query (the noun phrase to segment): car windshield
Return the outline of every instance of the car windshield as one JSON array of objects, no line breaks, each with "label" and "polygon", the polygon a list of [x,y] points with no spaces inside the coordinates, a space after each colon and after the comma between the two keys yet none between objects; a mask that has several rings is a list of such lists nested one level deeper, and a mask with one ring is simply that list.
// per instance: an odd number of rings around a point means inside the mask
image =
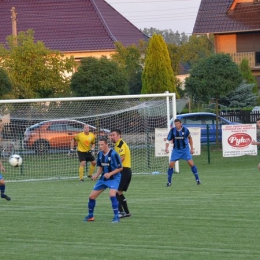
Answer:
[{"label": "car windshield", "polygon": [[41,127],[44,123],[45,122],[40,122],[42,123],[39,123],[29,127],[30,128],[27,128],[28,131],[32,131],[36,130]]}]

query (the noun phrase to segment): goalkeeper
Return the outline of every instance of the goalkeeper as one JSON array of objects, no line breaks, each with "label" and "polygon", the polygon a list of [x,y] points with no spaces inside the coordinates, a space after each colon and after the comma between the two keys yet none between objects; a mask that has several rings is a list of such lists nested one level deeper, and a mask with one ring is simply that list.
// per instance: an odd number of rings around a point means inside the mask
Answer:
[{"label": "goalkeeper", "polygon": [[91,162],[91,165],[90,165],[88,177],[91,178],[95,168],[96,162],[94,157],[95,141],[95,135],[91,132],[89,132],[89,125],[84,125],[84,127],[83,132],[78,133],[71,141],[70,150],[69,154],[70,154],[74,152],[75,142],[77,142],[77,149],[78,157],[80,162],[79,171],[79,177],[80,181],[84,181],[84,169],[86,165],[87,162]]}]

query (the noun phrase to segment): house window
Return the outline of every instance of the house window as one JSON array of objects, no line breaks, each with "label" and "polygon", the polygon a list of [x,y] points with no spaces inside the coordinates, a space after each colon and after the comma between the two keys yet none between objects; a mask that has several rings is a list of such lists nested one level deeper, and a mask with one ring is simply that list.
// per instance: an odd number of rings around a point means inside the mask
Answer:
[{"label": "house window", "polygon": [[256,55],[256,66],[260,66],[260,52],[256,52],[255,57]]}]

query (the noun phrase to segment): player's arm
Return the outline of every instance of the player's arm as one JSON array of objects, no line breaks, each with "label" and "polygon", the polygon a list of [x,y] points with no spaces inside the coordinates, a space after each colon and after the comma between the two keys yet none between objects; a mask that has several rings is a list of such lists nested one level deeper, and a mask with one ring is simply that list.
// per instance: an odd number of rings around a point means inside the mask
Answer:
[{"label": "player's arm", "polygon": [[103,168],[100,166],[97,167],[97,172],[94,174],[93,175],[91,178],[94,180],[98,178],[103,171]]},{"label": "player's arm", "polygon": [[168,153],[169,153],[169,146],[170,142],[172,139],[172,131],[171,129],[166,140],[165,148],[165,152]]},{"label": "player's arm", "polygon": [[73,150],[75,145],[75,141],[74,138],[72,138],[70,146],[70,149]]},{"label": "player's arm", "polygon": [[70,149],[68,153],[69,156],[73,154],[75,151],[74,149],[75,145],[75,140],[73,137],[70,144]]},{"label": "player's arm", "polygon": [[0,160],[0,170],[4,172],[5,172],[5,168],[3,166],[2,162]]},{"label": "player's arm", "polygon": [[[93,140],[91,142],[91,151],[89,152],[91,152],[94,157],[95,155],[95,143],[96,141],[95,140],[97,139],[93,138]],[[95,135],[94,136],[95,138]]]},{"label": "player's arm", "polygon": [[260,142],[258,142],[254,140],[250,143],[253,145],[260,145]]},{"label": "player's arm", "polygon": [[190,145],[191,154],[193,154],[194,153],[193,140],[190,134],[188,136],[189,145]]},{"label": "player's arm", "polygon": [[125,149],[123,148],[122,147],[118,153],[120,157],[122,162],[125,160]]},{"label": "player's arm", "polygon": [[107,180],[108,179],[112,176],[122,171],[123,169],[123,167],[119,168],[117,168],[114,170],[108,173],[104,174],[104,176]]}]

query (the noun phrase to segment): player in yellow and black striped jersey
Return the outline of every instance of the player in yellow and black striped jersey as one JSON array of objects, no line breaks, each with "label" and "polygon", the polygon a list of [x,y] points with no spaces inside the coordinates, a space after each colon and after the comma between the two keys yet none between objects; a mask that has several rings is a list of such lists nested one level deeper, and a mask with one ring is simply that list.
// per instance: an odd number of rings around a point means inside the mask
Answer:
[{"label": "player in yellow and black striped jersey", "polygon": [[118,188],[117,197],[119,204],[119,217],[121,218],[125,217],[129,217],[132,215],[129,211],[126,199],[124,195],[123,196],[123,192],[128,190],[129,185],[131,181],[132,174],[131,167],[131,157],[130,150],[127,144],[121,137],[121,131],[118,129],[113,129],[111,132],[110,136],[113,143],[115,143],[114,150],[119,154],[122,161],[123,170],[121,172],[121,178],[120,183]]},{"label": "player in yellow and black striped jersey", "polygon": [[84,181],[84,169],[86,165],[86,164],[89,160],[91,163],[89,172],[88,177],[91,177],[94,171],[96,163],[94,156],[95,142],[95,135],[91,132],[89,132],[89,125],[84,125],[84,127],[83,132],[81,132],[74,137],[71,141],[71,152],[73,151],[75,144],[76,141],[77,143],[77,149],[78,157],[80,162],[79,171],[79,177],[80,181]]}]

